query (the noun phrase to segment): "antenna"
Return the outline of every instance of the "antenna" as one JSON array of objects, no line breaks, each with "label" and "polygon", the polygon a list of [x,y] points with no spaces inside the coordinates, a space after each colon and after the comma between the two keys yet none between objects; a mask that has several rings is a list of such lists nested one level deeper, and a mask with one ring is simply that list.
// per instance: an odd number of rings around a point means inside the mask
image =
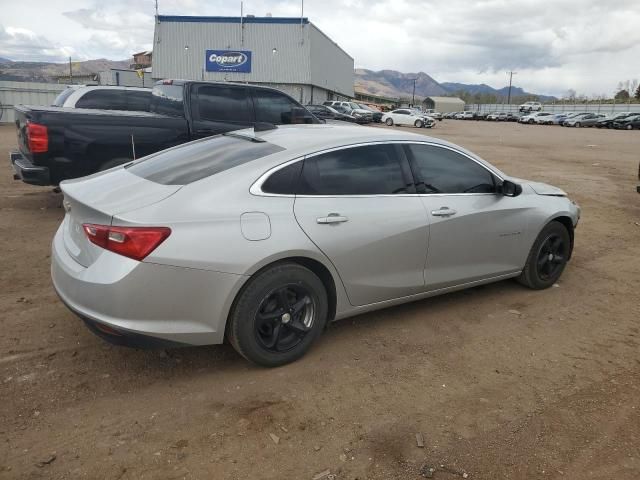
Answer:
[{"label": "antenna", "polygon": [[155,0],[155,14],[157,18],[158,15],[158,0]]}]

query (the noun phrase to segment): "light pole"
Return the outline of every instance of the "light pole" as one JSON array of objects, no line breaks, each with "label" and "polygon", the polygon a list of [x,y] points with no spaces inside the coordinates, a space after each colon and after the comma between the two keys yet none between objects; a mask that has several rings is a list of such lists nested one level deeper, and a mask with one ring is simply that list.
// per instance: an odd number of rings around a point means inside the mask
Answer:
[{"label": "light pole", "polygon": [[512,78],[514,74],[517,74],[517,72],[510,71],[506,73],[508,73],[510,78],[509,82],[508,97],[508,105],[510,105],[511,92],[512,86]]},{"label": "light pole", "polygon": [[419,79],[418,78],[408,79],[413,82],[413,86],[412,101],[412,105],[410,106],[414,107],[415,105],[415,93],[416,81]]}]

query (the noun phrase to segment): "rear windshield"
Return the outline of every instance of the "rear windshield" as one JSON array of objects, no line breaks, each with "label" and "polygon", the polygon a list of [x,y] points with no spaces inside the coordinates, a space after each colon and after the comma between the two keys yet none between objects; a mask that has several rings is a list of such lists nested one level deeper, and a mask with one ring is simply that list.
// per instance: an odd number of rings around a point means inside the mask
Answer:
[{"label": "rear windshield", "polygon": [[61,107],[63,106],[66,99],[77,89],[71,88],[67,88],[61,92],[56,98],[53,103],[52,106]]},{"label": "rear windshield", "polygon": [[152,95],[150,107],[150,111],[156,113],[177,117],[184,117],[183,92],[183,85],[163,84],[153,86]]},{"label": "rear windshield", "polygon": [[239,135],[227,134],[202,140],[189,144],[164,151],[133,163],[128,167],[128,171],[142,178],[164,185],[185,185],[268,155],[282,151],[285,148],[263,141],[257,142]]}]

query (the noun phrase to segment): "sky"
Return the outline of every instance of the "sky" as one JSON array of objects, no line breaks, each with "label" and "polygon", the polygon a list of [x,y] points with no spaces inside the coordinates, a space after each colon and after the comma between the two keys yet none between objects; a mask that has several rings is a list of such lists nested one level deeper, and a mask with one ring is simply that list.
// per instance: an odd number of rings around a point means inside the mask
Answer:
[{"label": "sky", "polygon": [[[374,70],[388,69],[410,72],[424,71],[439,82],[484,83],[499,88],[508,84],[508,71],[515,71],[514,84],[534,93],[562,96],[570,89],[587,96],[612,95],[619,82],[640,78],[640,0],[305,0],[304,15],[354,57],[356,67]],[[152,48],[155,0],[0,0],[0,56],[15,60],[40,61],[65,61],[70,56],[75,60],[103,58],[122,60],[129,58],[131,53]],[[240,15],[240,0],[159,0],[159,14],[176,15]],[[244,14],[283,16],[301,16],[301,0],[244,0]]]}]

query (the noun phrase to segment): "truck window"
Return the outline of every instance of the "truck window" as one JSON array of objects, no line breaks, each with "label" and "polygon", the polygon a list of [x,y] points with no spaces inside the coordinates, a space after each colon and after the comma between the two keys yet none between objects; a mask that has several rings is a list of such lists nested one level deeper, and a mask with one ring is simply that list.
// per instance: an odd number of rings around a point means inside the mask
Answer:
[{"label": "truck window", "polygon": [[126,110],[126,100],[124,94],[124,90],[116,89],[100,89],[88,91],[80,99],[76,101],[75,108],[117,110]]},{"label": "truck window", "polygon": [[195,99],[196,104],[193,110],[197,109],[200,120],[209,121],[224,121],[249,123],[253,121],[253,112],[250,104],[249,89],[240,87],[232,87],[212,85],[200,85],[197,91],[197,95]]},{"label": "truck window", "polygon": [[277,124],[308,123],[313,123],[313,119],[302,106],[284,94],[269,90],[254,89],[254,103],[256,114],[256,121]]},{"label": "truck window", "polygon": [[183,92],[183,85],[163,84],[155,85],[152,91],[152,95],[150,107],[151,112],[177,117],[184,117]]},{"label": "truck window", "polygon": [[145,91],[127,90],[125,93],[127,104],[127,110],[132,111],[144,111],[148,112],[150,107],[151,97],[151,90]]}]

